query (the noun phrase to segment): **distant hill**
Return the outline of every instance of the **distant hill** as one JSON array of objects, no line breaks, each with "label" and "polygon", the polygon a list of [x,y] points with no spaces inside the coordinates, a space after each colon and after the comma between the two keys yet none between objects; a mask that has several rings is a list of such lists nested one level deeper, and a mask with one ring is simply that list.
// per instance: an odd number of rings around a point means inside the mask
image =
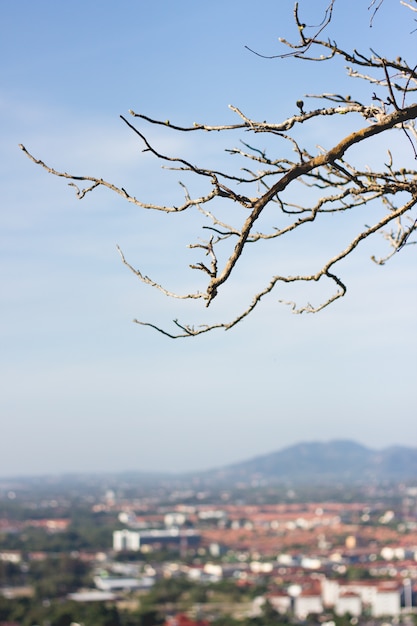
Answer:
[{"label": "distant hill", "polygon": [[0,478],[0,500],[2,491],[13,490],[28,490],[46,494],[55,492],[58,487],[65,489],[72,487],[78,492],[99,489],[104,492],[112,488],[121,490],[127,495],[146,493],[153,489],[171,490],[184,489],[194,490],[197,484],[216,489],[243,483],[249,486],[255,484],[259,485],[280,484],[284,486],[298,485],[322,487],[326,486],[363,485],[370,484],[397,483],[403,481],[414,481],[417,485],[417,448],[402,446],[393,446],[380,450],[374,450],[351,440],[335,440],[328,442],[309,442],[299,443],[275,452],[219,468],[199,472],[165,473],[134,471],[60,474],[37,476],[27,476]]},{"label": "distant hill", "polygon": [[318,442],[300,443],[272,453],[241,462],[210,472],[212,479],[218,478],[229,481],[247,480],[251,478],[257,478],[275,482],[319,483],[352,482],[361,483],[373,481],[393,481],[417,479],[417,448],[394,446],[381,450],[374,450],[350,440],[336,440],[328,442]]}]

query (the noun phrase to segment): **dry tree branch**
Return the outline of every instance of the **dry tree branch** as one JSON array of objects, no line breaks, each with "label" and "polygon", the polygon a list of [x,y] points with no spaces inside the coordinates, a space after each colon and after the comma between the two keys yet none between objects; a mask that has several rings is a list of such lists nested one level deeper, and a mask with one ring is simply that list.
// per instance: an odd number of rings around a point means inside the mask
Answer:
[{"label": "dry tree branch", "polygon": [[20,143],[19,147],[29,159],[53,175],[71,180],[84,181],[89,181],[93,183],[90,187],[80,190],[78,186],[73,182],[68,184],[76,189],[76,195],[78,199],[82,199],[89,192],[100,186],[107,188],[121,196],[128,201],[141,208],[167,212],[173,212],[175,213],[184,211],[190,207],[208,202],[214,198],[218,194],[215,189],[205,196],[191,200],[190,199],[182,205],[178,206],[167,207],[167,206],[141,202],[136,197],[132,196],[122,187],[118,187],[111,183],[100,178],[88,176],[78,176],[56,170],[35,157]]},{"label": "dry tree branch", "polygon": [[402,0],[400,0],[400,4],[412,10],[417,12],[417,7],[415,7],[406,2]]},{"label": "dry tree branch", "polygon": [[303,54],[308,51],[312,44],[316,41],[323,31],[331,22],[333,11],[336,0],[331,0],[328,6],[325,10],[324,16],[321,22],[317,27],[309,26],[309,28],[318,28],[311,37],[307,38],[304,34],[304,30],[306,29],[306,24],[302,23],[299,17],[299,6],[298,2],[295,3],[294,12],[294,19],[301,38],[301,42],[295,46],[289,46],[292,47],[296,47],[299,52],[291,52],[279,55],[268,56],[255,51],[249,47],[245,46],[246,49],[260,57],[265,59],[280,58],[295,56],[298,54]]},{"label": "dry tree branch", "polygon": [[138,269],[133,267],[126,259],[120,247],[117,245],[116,247],[119,253],[123,263],[127,267],[140,279],[143,283],[155,288],[161,292],[165,295],[172,298],[181,299],[197,299],[205,296],[203,294],[196,293],[194,294],[189,294],[181,295],[174,292],[169,291],[153,280],[147,276],[141,273]]},{"label": "dry tree branch", "polygon": [[[411,167],[395,166],[393,157],[388,149],[388,161],[380,169],[359,167],[345,156],[354,145],[366,144],[374,137],[397,130],[404,133],[416,156],[417,133],[414,124],[417,114],[417,103],[407,103],[417,86],[416,67],[410,67],[404,59],[391,60],[371,50],[369,55],[342,49],[334,42],[318,38],[331,21],[335,0],[331,0],[320,24],[310,28],[301,22],[298,4],[294,5],[294,19],[301,40],[296,44],[281,40],[291,51],[287,54],[280,54],[269,58],[292,56],[303,62],[320,62],[339,57],[349,63],[348,76],[365,81],[375,90],[368,103],[336,93],[311,94],[296,102],[297,112],[278,122],[259,121],[251,118],[235,106],[228,106],[239,119],[237,124],[211,125],[195,123],[191,126],[182,126],[130,111],[138,124],[163,127],[175,133],[206,132],[225,133],[238,131],[271,137],[285,146],[283,154],[270,156],[265,148],[259,148],[254,140],[241,140],[240,147],[225,150],[230,156],[245,163],[238,171],[201,167],[183,158],[165,154],[158,150],[142,129],[135,126],[122,115],[122,120],[142,143],[144,152],[149,153],[169,169],[184,172],[186,176],[202,181],[206,187],[205,192],[195,197],[184,182],[180,181],[185,197],[180,207],[142,202],[123,188],[97,177],[73,175],[52,168],[20,146],[27,157],[49,173],[68,180],[79,200],[99,187],[107,188],[141,209],[161,211],[172,214],[193,211],[203,219],[202,230],[209,231],[210,237],[189,243],[189,247],[203,257],[189,265],[190,269],[199,271],[205,282],[205,289],[178,294],[148,276],[128,262],[118,245],[117,249],[123,263],[141,282],[166,296],[180,300],[203,300],[207,308],[231,278],[250,244],[279,241],[295,231],[303,232],[307,224],[320,223],[330,215],[344,215],[348,212],[365,216],[370,206],[377,206],[379,213],[372,226],[363,226],[352,236],[333,242],[327,259],[317,270],[292,274],[274,273],[265,286],[256,290],[248,306],[229,321],[195,326],[174,320],[175,332],[170,332],[154,323],[134,319],[135,323],[150,327],[171,338],[192,337],[217,329],[229,330],[252,313],[264,297],[281,284],[329,281],[334,287],[333,293],[318,305],[297,305],[293,302],[287,302],[295,313],[318,312],[346,294],[346,284],[337,274],[337,265],[365,241],[377,233],[381,233],[391,248],[388,256],[372,260],[381,265],[402,248],[415,242],[409,239],[417,229],[417,217],[410,215],[417,205],[417,171]],[[343,116],[356,121],[356,129],[327,147],[306,150],[293,131],[319,120],[330,122]],[[306,105],[318,100],[324,101],[325,106],[310,108]],[[304,190],[301,201],[295,192],[296,184]],[[313,36],[307,37],[307,28],[315,29]],[[313,57],[313,49],[326,52]],[[382,4],[381,0],[374,10],[373,17]],[[80,181],[86,184],[85,188],[79,188]],[[364,125],[358,128],[358,118]]]}]

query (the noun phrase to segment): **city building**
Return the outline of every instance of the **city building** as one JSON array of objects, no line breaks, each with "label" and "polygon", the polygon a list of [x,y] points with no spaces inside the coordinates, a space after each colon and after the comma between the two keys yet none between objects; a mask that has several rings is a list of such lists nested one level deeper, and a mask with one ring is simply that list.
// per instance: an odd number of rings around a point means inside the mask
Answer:
[{"label": "city building", "polygon": [[198,546],[201,538],[199,533],[191,529],[187,529],[181,530],[177,528],[172,528],[168,529],[156,529],[144,531],[136,531],[125,529],[113,532],[113,548],[116,552],[125,551],[139,551],[144,545],[159,545],[163,546],[170,545],[177,545],[184,549],[193,546]]}]

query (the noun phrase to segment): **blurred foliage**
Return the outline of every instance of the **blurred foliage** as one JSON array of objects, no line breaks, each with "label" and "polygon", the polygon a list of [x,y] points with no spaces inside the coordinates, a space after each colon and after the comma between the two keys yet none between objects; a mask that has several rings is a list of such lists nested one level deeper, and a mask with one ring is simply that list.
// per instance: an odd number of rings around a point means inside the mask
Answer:
[{"label": "blurred foliage", "polygon": [[[82,604],[69,601],[63,602],[51,602],[35,603],[21,600],[15,601],[1,599],[0,602],[0,618],[9,621],[17,621],[23,626],[31,626],[34,624],[48,624],[51,626],[70,626],[71,623],[75,623],[91,624],[95,626],[124,626],[123,618],[115,606],[108,606],[104,603],[86,603]],[[125,621],[126,625],[134,626]]]},{"label": "blurred foliage", "polygon": [[[30,526],[30,521],[21,532],[4,532],[0,534],[0,544],[4,550],[21,550],[25,552],[39,551],[54,552],[67,552],[79,550],[107,550],[112,544],[112,532],[120,527],[115,516],[104,513],[96,513],[84,508],[76,507],[68,513],[70,523],[67,530],[62,532],[52,532],[47,529]],[[29,516],[29,520],[35,519]]]},{"label": "blurred foliage", "polygon": [[27,575],[28,579],[28,583],[33,585],[35,592],[35,596],[40,599],[62,597],[77,590],[78,588],[87,584],[90,582],[90,569],[88,565],[82,561],[67,554],[63,554],[55,557],[49,558],[43,561],[31,562],[29,570]]}]

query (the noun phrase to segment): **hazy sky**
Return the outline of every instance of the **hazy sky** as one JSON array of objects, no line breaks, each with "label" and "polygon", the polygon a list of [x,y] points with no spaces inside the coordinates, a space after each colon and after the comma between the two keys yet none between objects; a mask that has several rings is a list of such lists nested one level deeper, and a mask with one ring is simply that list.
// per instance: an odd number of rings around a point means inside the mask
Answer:
[{"label": "hazy sky", "polygon": [[[219,331],[191,340],[172,340],[130,322],[135,317],[167,325],[175,316],[186,322],[205,322],[203,305],[175,303],[139,283],[121,262],[115,246],[119,243],[130,261],[152,277],[184,292],[194,276],[186,265],[194,260],[185,244],[197,238],[183,217],[153,216],[102,190],[78,202],[66,181],[52,177],[25,158],[18,148],[19,142],[56,169],[108,178],[143,200],[166,204],[179,194],[179,173],[164,172],[118,117],[131,109],[178,123],[235,123],[229,103],[258,119],[279,121],[295,113],[295,100],[307,93],[347,89],[342,67],[262,59],[247,51],[245,45],[271,55],[280,51],[278,36],[294,37],[291,0],[265,0],[260,6],[249,0],[118,2],[19,0],[3,4],[0,26],[1,76],[1,304],[0,476],[74,471],[153,470],[181,471],[214,467],[276,450],[300,441],[350,438],[376,449],[393,444],[417,445],[415,410],[417,284],[414,246],[402,250],[387,266],[378,267],[370,261],[370,255],[385,248],[378,242],[360,248],[342,268],[349,294],[318,315],[296,316],[278,302],[283,293],[276,289],[250,319],[230,331]],[[415,62],[416,34],[411,12],[395,0],[385,0],[370,29],[368,0],[349,3],[338,0],[328,36],[367,52],[368,47]],[[279,263],[296,252],[271,246],[237,272],[233,290],[213,306],[212,319],[232,319],[235,301],[250,302],[253,282],[267,267],[269,276],[279,271]],[[209,135],[180,136],[154,126],[148,133],[159,150],[213,166],[230,159]],[[312,238],[320,250],[305,258],[315,272],[322,244]],[[334,140],[324,126],[320,144]],[[332,229],[325,229],[322,243],[332,242]],[[228,138],[232,148],[240,141],[238,135]],[[303,299],[318,301],[313,289]],[[410,150],[405,142],[397,150]],[[348,89],[364,89],[357,83]]]}]

